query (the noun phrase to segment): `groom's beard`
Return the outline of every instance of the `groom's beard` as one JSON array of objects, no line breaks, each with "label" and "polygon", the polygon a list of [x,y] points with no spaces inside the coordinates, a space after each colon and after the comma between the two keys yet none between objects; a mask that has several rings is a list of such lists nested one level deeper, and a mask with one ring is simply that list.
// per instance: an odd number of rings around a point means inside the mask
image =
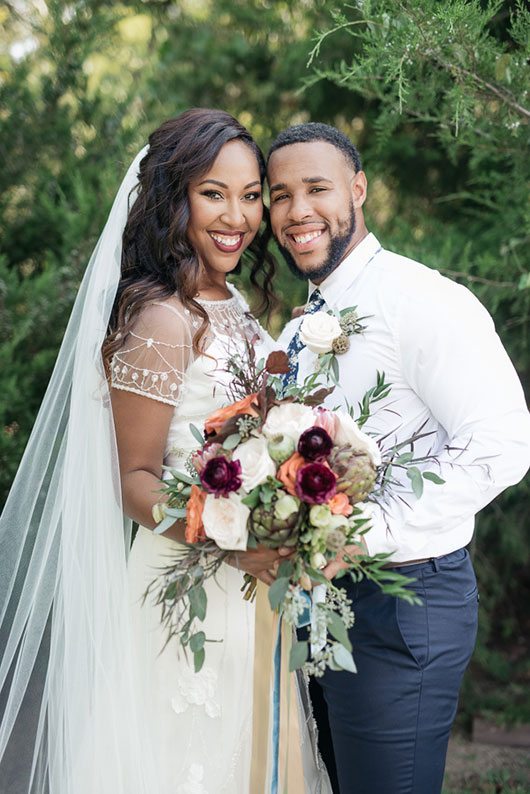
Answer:
[{"label": "groom's beard", "polygon": [[346,231],[344,233],[331,236],[329,244],[324,261],[316,267],[310,270],[304,270],[298,267],[294,258],[287,248],[283,247],[279,242],[277,242],[279,249],[283,255],[291,272],[298,278],[305,280],[317,281],[321,282],[335,270],[340,265],[349,246],[356,228],[355,211],[352,202],[349,208],[349,214]]}]

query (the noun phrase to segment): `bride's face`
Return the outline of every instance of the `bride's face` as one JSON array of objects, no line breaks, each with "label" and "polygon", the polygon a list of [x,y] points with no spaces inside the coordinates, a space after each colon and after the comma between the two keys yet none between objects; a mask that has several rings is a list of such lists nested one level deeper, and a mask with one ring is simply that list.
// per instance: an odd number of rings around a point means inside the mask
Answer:
[{"label": "bride's face", "polygon": [[243,142],[236,140],[229,142],[223,146],[210,170],[195,182],[190,183],[188,190],[190,213],[187,235],[207,273],[215,279],[215,275],[228,273],[235,268],[243,252],[253,240],[259,229],[263,213],[262,194],[258,162],[252,150]]}]

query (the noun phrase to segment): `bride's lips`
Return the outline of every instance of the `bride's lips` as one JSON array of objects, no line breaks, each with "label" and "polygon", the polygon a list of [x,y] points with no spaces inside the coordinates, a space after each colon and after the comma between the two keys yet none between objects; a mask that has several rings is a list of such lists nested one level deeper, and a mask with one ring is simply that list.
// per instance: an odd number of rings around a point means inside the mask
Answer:
[{"label": "bride's lips", "polygon": [[230,253],[237,252],[242,246],[245,233],[241,231],[230,232],[213,230],[208,232],[213,242],[217,249],[223,252]]},{"label": "bride's lips", "polygon": [[291,227],[286,233],[289,243],[291,248],[300,253],[312,251],[321,243],[326,232],[326,228],[321,226],[308,225],[307,226]]}]

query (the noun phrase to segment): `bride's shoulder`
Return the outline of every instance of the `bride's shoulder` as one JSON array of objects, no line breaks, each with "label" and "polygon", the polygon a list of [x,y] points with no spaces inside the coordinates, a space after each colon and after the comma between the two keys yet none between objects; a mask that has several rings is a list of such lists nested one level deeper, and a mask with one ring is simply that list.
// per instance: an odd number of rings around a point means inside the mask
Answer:
[{"label": "bride's shoulder", "polygon": [[164,299],[147,302],[140,310],[132,326],[132,333],[143,338],[177,344],[189,344],[195,330],[196,321],[190,312],[175,295]]}]

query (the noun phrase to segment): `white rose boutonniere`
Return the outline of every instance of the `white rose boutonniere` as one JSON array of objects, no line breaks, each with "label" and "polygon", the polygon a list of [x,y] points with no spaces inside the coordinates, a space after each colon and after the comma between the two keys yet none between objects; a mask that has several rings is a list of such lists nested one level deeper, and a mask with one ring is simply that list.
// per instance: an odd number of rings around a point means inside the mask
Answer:
[{"label": "white rose boutonniere", "polygon": [[359,318],[356,311],[356,307],[350,307],[335,313],[321,310],[305,316],[299,330],[300,339],[307,348],[321,356],[329,354],[333,356],[347,352],[350,346],[349,337],[354,334],[362,333],[366,328],[361,321],[367,318]]},{"label": "white rose boutonniere", "polygon": [[212,494],[208,494],[205,500],[202,518],[205,534],[217,543],[218,547],[225,550],[240,550],[245,551],[247,548],[248,536],[247,521],[251,510],[242,502],[241,496],[233,492],[226,497],[217,497]]},{"label": "white rose boutonniere", "polygon": [[313,352],[319,354],[324,354],[332,351],[334,340],[341,335],[342,331],[339,320],[335,316],[324,311],[318,311],[312,314],[306,314],[300,327],[300,339],[307,348]]},{"label": "white rose boutonniere", "polygon": [[361,333],[367,328],[361,323],[366,317],[359,318],[355,306],[336,311],[327,311],[321,310],[304,316],[298,332],[300,342],[308,349],[317,355],[316,371],[319,375],[323,375],[337,386],[339,381],[339,368],[337,356],[346,353],[350,348],[350,336]]}]

